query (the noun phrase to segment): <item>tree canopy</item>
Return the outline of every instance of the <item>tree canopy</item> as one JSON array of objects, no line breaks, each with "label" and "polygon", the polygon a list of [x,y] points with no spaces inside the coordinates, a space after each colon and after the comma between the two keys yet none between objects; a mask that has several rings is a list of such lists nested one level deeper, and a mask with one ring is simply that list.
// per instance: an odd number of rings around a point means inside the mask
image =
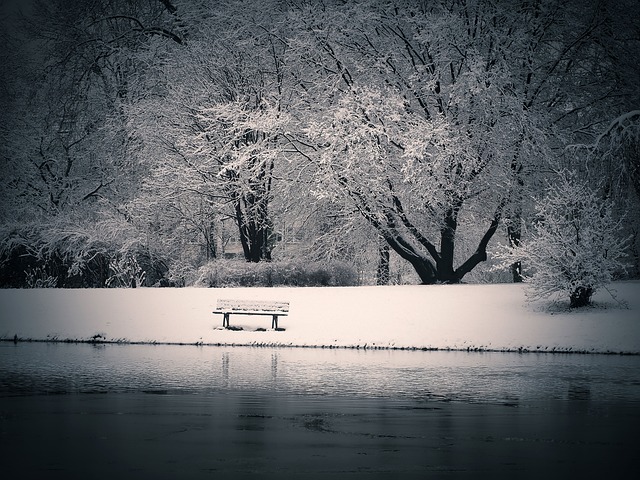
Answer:
[{"label": "tree canopy", "polygon": [[[236,238],[241,257],[252,263],[293,256],[318,260],[340,256],[374,272],[378,251],[392,250],[397,260],[409,264],[421,283],[460,283],[491,257],[496,246],[527,244],[538,215],[541,187],[563,179],[558,173],[570,171],[603,202],[611,202],[611,216],[628,219],[618,235],[631,239],[625,247],[632,264],[628,274],[640,275],[639,218],[628,213],[638,209],[640,7],[633,1],[528,0],[515,4],[506,0],[375,1],[231,0],[214,4],[196,0],[112,0],[78,3],[35,1],[27,14],[4,18],[14,26],[3,33],[2,108],[2,190],[0,254],[6,284],[23,284],[35,268],[62,284],[108,285],[135,261],[137,280],[152,284],[225,255]],[[512,280],[527,278],[527,261],[513,257]],[[298,249],[282,247],[294,238]]]}]

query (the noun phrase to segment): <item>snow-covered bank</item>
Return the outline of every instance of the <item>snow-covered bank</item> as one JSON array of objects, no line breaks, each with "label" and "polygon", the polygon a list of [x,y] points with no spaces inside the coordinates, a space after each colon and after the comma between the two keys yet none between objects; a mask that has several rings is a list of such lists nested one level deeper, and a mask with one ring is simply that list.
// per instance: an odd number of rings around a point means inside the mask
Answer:
[{"label": "snow-covered bank", "polygon": [[[139,342],[293,346],[443,349],[468,350],[584,352],[640,354],[640,281],[615,283],[617,302],[605,290],[596,295],[594,307],[581,310],[549,309],[540,304],[526,304],[522,285],[466,285],[312,288],[207,289],[203,288],[166,289],[108,289],[64,290],[60,289],[0,290],[0,337],[39,340],[89,340],[98,335],[98,340]],[[222,317],[211,313],[218,298],[278,300],[291,301],[290,316],[281,318],[280,325],[286,331],[271,331],[271,317],[231,315],[231,325],[244,327],[241,332],[221,329]],[[260,326],[268,331],[256,331]]]}]

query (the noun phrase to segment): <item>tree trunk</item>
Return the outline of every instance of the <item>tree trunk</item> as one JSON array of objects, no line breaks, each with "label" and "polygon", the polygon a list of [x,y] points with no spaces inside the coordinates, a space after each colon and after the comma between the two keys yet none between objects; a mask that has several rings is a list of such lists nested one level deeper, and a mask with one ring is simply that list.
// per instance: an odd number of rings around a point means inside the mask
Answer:
[{"label": "tree trunk", "polygon": [[[262,260],[271,260],[271,247],[269,240],[272,231],[271,224],[268,218],[266,206],[262,205],[256,212],[254,197],[244,195],[235,199],[235,219],[238,229],[244,257],[247,262],[259,263]],[[247,214],[244,211],[253,212]]]},{"label": "tree trunk", "polygon": [[204,244],[206,260],[209,261],[217,258],[217,248],[215,234],[215,225],[211,221],[207,229],[206,226],[203,233],[205,240],[205,246]]},{"label": "tree trunk", "polygon": [[458,283],[461,279],[456,276],[453,265],[454,265],[455,238],[457,227],[457,207],[452,207],[445,213],[444,226],[440,231],[441,241],[440,256],[436,263],[437,267],[437,278],[439,282],[446,283]]},{"label": "tree trunk", "polygon": [[402,258],[410,263],[418,275],[422,284],[428,285],[437,283],[437,270],[434,264],[426,256],[422,256],[417,252],[403,239],[399,236],[392,236],[383,231],[381,233],[391,248]]},{"label": "tree trunk", "polygon": [[486,250],[489,242],[495,233],[502,217],[502,212],[507,199],[503,199],[497,207],[490,225],[480,241],[476,250],[461,266],[456,269],[455,274],[459,281],[481,262],[487,260],[487,254]]},{"label": "tree trunk", "polygon": [[[454,269],[455,236],[457,227],[457,215],[459,208],[452,207],[447,213],[445,219],[445,226],[441,231],[441,247],[439,253],[432,244],[428,244],[428,250],[435,263],[415,249],[412,244],[401,236],[397,231],[393,222],[389,221],[385,229],[381,228],[381,223],[373,219],[372,223],[379,231],[391,248],[402,258],[410,263],[420,278],[422,284],[449,283],[459,283],[463,277],[481,262],[487,259],[487,250],[488,243],[495,233],[500,222],[506,200],[502,200],[497,207],[490,225],[480,241],[476,250],[462,265]],[[425,245],[428,241],[421,235],[417,241]],[[412,232],[415,238],[416,233]]]},{"label": "tree trunk", "polygon": [[389,260],[390,262],[390,249],[388,244],[382,238],[378,248],[378,263],[376,275],[376,285],[388,285],[389,283],[390,277],[389,273],[390,269]]},{"label": "tree trunk", "polygon": [[[516,182],[515,190],[513,192],[514,196],[513,203],[513,210],[510,216],[510,221],[507,226],[507,234],[509,243],[512,248],[520,246],[522,227],[522,217],[523,209],[522,204],[525,185],[522,161],[520,161],[520,154],[525,135],[523,130],[519,136],[516,150],[511,163],[511,169]],[[511,265],[510,269],[512,276],[513,283],[519,283],[523,282],[521,262],[516,262]],[[526,82],[528,87],[532,77],[528,77]]]},{"label": "tree trunk", "polygon": [[263,260],[271,261],[271,249],[268,240],[272,231],[268,225],[257,225],[255,221],[251,221],[247,224],[240,226],[241,242],[245,259],[248,262],[258,263]]},{"label": "tree trunk", "polygon": [[[463,277],[481,262],[487,259],[487,247],[488,243],[495,233],[502,217],[502,213],[506,203],[506,198],[501,201],[497,207],[490,225],[480,241],[476,250],[460,267],[454,270],[455,239],[457,228],[457,217],[463,204],[463,198],[454,198],[450,207],[445,213],[443,226],[440,231],[441,242],[439,251],[411,222],[406,215],[400,199],[393,193],[393,189],[389,183],[390,190],[392,194],[393,207],[384,212],[384,222],[374,215],[365,198],[359,192],[349,189],[349,195],[355,200],[359,210],[397,254],[411,264],[421,280],[422,284],[449,283],[459,283]],[[433,261],[424,253],[415,247],[416,243],[423,246]],[[348,183],[343,183],[348,189]],[[399,228],[400,224],[404,229]]]},{"label": "tree trunk", "polygon": [[[512,248],[520,246],[521,236],[521,217],[519,216],[513,220],[507,227],[507,231],[508,239],[509,243]],[[522,269],[521,262],[518,261],[513,263],[510,267],[512,278],[513,283],[521,283],[523,280],[522,273]]]}]

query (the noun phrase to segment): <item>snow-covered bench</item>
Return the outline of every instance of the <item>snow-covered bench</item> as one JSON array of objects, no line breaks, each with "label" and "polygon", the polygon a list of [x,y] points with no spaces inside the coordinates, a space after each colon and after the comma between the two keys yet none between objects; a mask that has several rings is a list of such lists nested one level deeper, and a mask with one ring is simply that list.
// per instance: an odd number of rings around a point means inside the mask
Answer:
[{"label": "snow-covered bench", "polygon": [[215,314],[223,314],[223,327],[229,327],[229,318],[232,313],[246,315],[268,315],[272,316],[272,329],[278,329],[278,317],[283,316],[287,316],[289,311],[289,302],[275,301],[240,300],[218,299],[217,304],[217,308],[212,312]]}]

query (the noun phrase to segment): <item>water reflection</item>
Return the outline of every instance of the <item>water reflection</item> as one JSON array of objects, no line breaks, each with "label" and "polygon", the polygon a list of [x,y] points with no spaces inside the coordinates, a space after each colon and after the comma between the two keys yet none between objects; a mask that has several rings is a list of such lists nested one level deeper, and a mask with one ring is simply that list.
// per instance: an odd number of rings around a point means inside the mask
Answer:
[{"label": "water reflection", "polygon": [[637,430],[640,395],[640,357],[580,355],[357,351],[335,350],[109,345],[97,347],[91,345],[0,343],[0,447],[5,457],[15,460],[3,466],[6,478],[49,478],[53,471],[62,478],[148,478],[348,478],[428,478],[435,476],[474,478],[591,478],[636,470]]},{"label": "water reflection", "polygon": [[573,401],[585,402],[589,402],[591,397],[591,389],[589,383],[584,381],[578,382],[570,382],[568,389],[568,400]]},{"label": "water reflection", "polygon": [[221,369],[222,373],[223,385],[226,387],[230,386],[229,385],[229,352],[223,352],[222,355],[222,367]]},{"label": "water reflection", "polygon": [[640,398],[640,358],[635,356],[571,355],[494,353],[374,351],[307,349],[288,349],[126,345],[44,344],[36,343],[5,343],[0,346],[0,395],[125,392],[188,393],[240,390],[262,391],[291,394],[401,398],[429,401],[455,401],[489,403],[517,406],[533,401],[553,399],[580,402],[623,401],[638,402]]},{"label": "water reflection", "polygon": [[275,384],[277,380],[278,364],[278,353],[274,351],[271,355],[271,366],[272,382]]}]

